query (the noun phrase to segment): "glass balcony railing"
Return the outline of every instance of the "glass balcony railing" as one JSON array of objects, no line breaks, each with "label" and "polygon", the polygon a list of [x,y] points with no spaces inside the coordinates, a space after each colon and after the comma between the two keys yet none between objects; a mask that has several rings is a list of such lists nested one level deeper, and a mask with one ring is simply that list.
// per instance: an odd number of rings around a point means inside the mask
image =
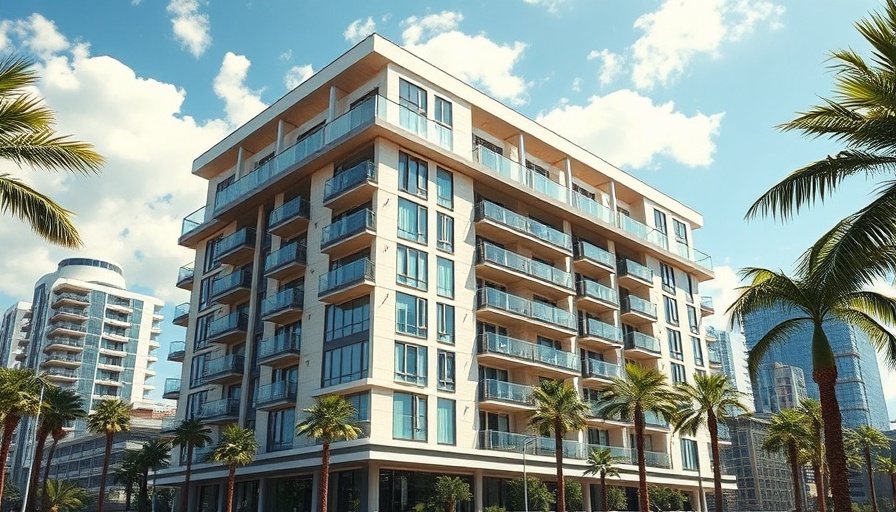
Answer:
[{"label": "glass balcony railing", "polygon": [[655,319],[657,316],[657,310],[656,305],[648,300],[642,298],[634,295],[628,295],[622,299],[622,313],[633,312],[642,314]]},{"label": "glass balcony railing", "polygon": [[166,378],[164,386],[164,394],[175,393],[179,393],[181,389],[181,379],[177,378]]},{"label": "glass balcony railing", "polygon": [[477,248],[477,263],[492,263],[502,267],[516,271],[529,276],[567,288],[572,288],[572,275],[550,265],[528,258],[486,242],[481,242]]},{"label": "glass balcony railing", "polygon": [[451,127],[429,119],[420,113],[402,105],[386,100],[380,97],[378,108],[378,116],[385,119],[392,124],[396,124],[405,130],[446,149],[453,150],[453,132]]},{"label": "glass balcony railing", "polygon": [[620,277],[627,276],[632,276],[648,283],[652,284],[654,275],[653,271],[647,267],[631,260],[622,258],[617,261],[617,272]]},{"label": "glass balcony railing", "polygon": [[494,308],[567,329],[575,330],[575,317],[567,311],[550,305],[540,303],[510,294],[497,289],[485,287],[478,290],[478,305],[479,309],[487,307]]},{"label": "glass balcony railing", "polygon": [[647,426],[663,428],[668,428],[669,424],[667,420],[663,419],[660,415],[652,411],[644,411],[644,417],[645,423]]},{"label": "glass balcony railing", "polygon": [[375,213],[369,209],[363,209],[340,219],[323,228],[321,234],[321,247],[332,245],[342,240],[367,230],[376,230]]},{"label": "glass balcony railing", "polygon": [[514,403],[524,405],[532,405],[532,399],[533,387],[491,379],[484,379],[479,382],[480,396],[480,400],[484,401],[491,400]]},{"label": "glass balcony railing", "polygon": [[206,207],[203,206],[186,216],[182,221],[182,225],[181,236],[183,236],[199,227],[207,220],[206,215]]},{"label": "glass balcony railing", "polygon": [[579,370],[579,357],[575,354],[549,347],[539,345],[493,333],[483,333],[478,336],[479,354],[487,353],[504,355],[522,360],[537,362],[571,370]]},{"label": "glass balcony railing", "polygon": [[613,218],[613,213],[611,209],[601,204],[596,201],[577,192],[573,191],[571,194],[571,199],[570,204],[579,210],[609,225],[614,225]]},{"label": "glass balcony railing", "polygon": [[285,354],[299,354],[301,346],[301,333],[282,333],[270,338],[263,339],[259,344],[258,355],[258,359],[265,359]]},{"label": "glass balcony railing", "polygon": [[582,372],[584,377],[592,377],[608,379],[620,378],[622,374],[620,365],[589,358],[583,360]]},{"label": "glass balcony railing", "polygon": [[244,270],[238,270],[214,279],[211,288],[211,296],[214,297],[233,291],[240,288],[247,288],[251,287],[251,281],[252,277],[251,272]]},{"label": "glass balcony railing", "polygon": [[617,292],[613,289],[598,282],[590,279],[582,278],[577,281],[576,286],[578,297],[587,297],[599,300],[616,305],[619,301]]},{"label": "glass balcony railing", "polygon": [[[671,467],[670,458],[667,453],[662,452],[648,451],[646,449],[644,453],[646,465],[650,467],[667,468],[667,469]],[[630,458],[631,464],[636,465],[638,464],[638,454],[637,450],[633,448],[634,449],[630,449]]]},{"label": "glass balcony railing", "polygon": [[254,247],[256,236],[256,232],[254,228],[245,227],[233,233],[222,238],[215,244],[214,249],[215,260],[217,260],[225,255],[242,247]]},{"label": "glass balcony railing", "polygon": [[[555,456],[556,452],[555,440],[551,437],[535,437],[530,435],[490,430],[479,431],[479,449],[502,451],[521,453],[525,451],[528,455],[549,456]],[[564,440],[562,444],[563,456],[567,458],[586,459],[589,451],[587,444]]]},{"label": "glass balcony railing", "polygon": [[668,251],[668,239],[666,235],[659,231],[626,215],[620,213],[617,215],[618,221],[618,226],[625,231],[636,236],[638,238],[651,244]]},{"label": "glass balcony railing", "polygon": [[297,395],[297,383],[293,381],[281,381],[261,386],[257,390],[256,405],[261,406],[277,402],[286,401],[295,402]]},{"label": "glass balcony railing", "polygon": [[182,424],[183,420],[174,418],[163,418],[161,422],[161,432],[166,433],[175,431]]},{"label": "glass balcony railing", "polygon": [[[239,417],[239,399],[221,399],[202,403],[199,408],[198,418],[203,419],[210,419],[224,417]],[[196,451],[193,455],[198,455],[202,451]],[[206,458],[202,457],[203,461]]]},{"label": "glass balcony railing", "polygon": [[347,191],[355,188],[364,183],[370,182],[374,184],[377,180],[377,170],[375,164],[371,161],[364,161],[336,175],[325,182],[324,189],[324,203],[342,194]]},{"label": "glass balcony railing", "polygon": [[709,350],[708,355],[708,360],[711,365],[722,365],[722,358],[718,351],[714,350]]},{"label": "glass balcony railing", "polygon": [[170,342],[168,357],[169,360],[174,359],[183,358],[185,354],[185,342],[183,341]]},{"label": "glass balcony railing", "polygon": [[524,216],[488,201],[481,201],[476,205],[475,218],[479,221],[487,219],[524,234],[528,235],[565,250],[571,250],[572,246],[570,235],[533,219]]},{"label": "glass balcony railing", "polygon": [[88,315],[85,308],[71,307],[60,307],[53,310],[53,315],[64,314],[71,316],[74,316],[87,319]]},{"label": "glass balcony railing", "polygon": [[322,296],[335,290],[366,281],[372,281],[374,278],[374,266],[371,260],[364,258],[350,263],[319,276],[318,296]]},{"label": "glass balcony railing", "polygon": [[291,308],[296,309],[302,309],[304,302],[304,288],[291,288],[282,291],[274,295],[267,297],[262,301],[261,308],[261,312],[262,316],[268,315],[282,310]]},{"label": "glass balcony railing", "polygon": [[80,338],[65,336],[58,336],[47,340],[47,346],[56,345],[64,345],[74,347],[84,347],[84,341]]},{"label": "glass balcony railing", "polygon": [[714,310],[713,298],[709,296],[700,296],[700,302],[701,308],[707,310]]},{"label": "glass balcony railing", "polygon": [[271,211],[268,218],[268,229],[275,228],[280,225],[293,219],[299,218],[310,219],[310,203],[305,199],[301,197],[297,197],[284,203],[279,207]]},{"label": "glass balcony railing", "polygon": [[58,329],[63,329],[71,331],[82,332],[86,332],[88,328],[84,325],[71,322],[52,322],[49,329],[51,331]]},{"label": "glass balcony railing", "polygon": [[476,146],[473,151],[474,159],[503,176],[521,184],[525,187],[544,194],[562,203],[567,203],[569,198],[567,188],[543,175],[520,164],[483,146]]},{"label": "glass balcony railing", "polygon": [[284,246],[268,255],[265,260],[265,272],[270,272],[281,267],[294,263],[305,265],[307,261],[307,247],[303,244],[297,242],[293,242]]},{"label": "glass balcony railing", "polygon": [[585,259],[590,260],[598,264],[603,265],[612,269],[616,267],[616,263],[613,254],[606,250],[590,243],[583,241],[579,241],[574,248],[575,259]]},{"label": "glass balcony railing", "polygon": [[248,317],[246,313],[235,312],[220,318],[217,318],[209,322],[207,329],[207,337],[210,338],[230,331],[239,330],[244,331],[247,329],[248,321]]},{"label": "glass balcony railing", "polygon": [[232,354],[231,354],[206,361],[202,375],[204,380],[232,373],[242,373],[244,369],[245,358],[242,355]]},{"label": "glass balcony railing", "polygon": [[638,349],[660,354],[661,352],[660,343],[658,339],[652,336],[638,332],[633,331],[625,334],[624,348],[628,350]]},{"label": "glass balcony railing", "polygon": [[622,334],[620,329],[614,326],[594,318],[587,317],[579,319],[579,336],[586,337],[594,337],[603,339],[617,343],[622,343]]},{"label": "glass balcony railing", "polygon": [[176,319],[188,316],[190,311],[190,303],[181,303],[175,307],[174,313],[173,320]]},{"label": "glass balcony railing", "polygon": [[187,282],[192,281],[194,274],[194,269],[192,263],[180,267],[178,272],[177,283],[183,283]]}]

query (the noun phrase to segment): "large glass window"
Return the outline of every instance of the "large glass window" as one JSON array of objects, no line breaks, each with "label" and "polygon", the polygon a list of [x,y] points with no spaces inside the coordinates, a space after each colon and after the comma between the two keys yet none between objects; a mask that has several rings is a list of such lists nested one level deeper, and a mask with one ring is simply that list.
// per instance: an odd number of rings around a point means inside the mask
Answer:
[{"label": "large glass window", "polygon": [[404,284],[422,290],[427,290],[427,273],[428,275],[427,255],[425,252],[410,248],[402,245],[397,245],[397,283]]},{"label": "large glass window", "polygon": [[454,344],[455,340],[455,313],[454,306],[437,302],[437,340],[440,342]]},{"label": "large glass window", "polygon": [[343,396],[354,408],[356,412],[355,416],[351,419],[355,421],[369,421],[370,417],[369,413],[370,395],[368,392],[354,394]]},{"label": "large glass window", "polygon": [[427,94],[425,90],[418,86],[404,79],[400,79],[399,86],[400,105],[414,112],[425,116],[427,111]]},{"label": "large glass window", "polygon": [[444,297],[453,298],[454,296],[454,265],[453,261],[438,256],[437,261],[437,294]]},{"label": "large glass window", "polygon": [[438,96],[435,96],[434,109],[434,117],[437,122],[450,127],[453,123],[452,103],[449,101]]},{"label": "large glass window", "polygon": [[427,243],[427,208],[403,198],[399,198],[398,207],[398,236],[403,239],[421,243]]},{"label": "large glass window", "polygon": [[699,334],[699,322],[696,309],[694,306],[687,305],[687,311],[689,327],[690,331],[694,334]]},{"label": "large glass window", "polygon": [[675,237],[676,241],[684,245],[688,245],[688,241],[687,226],[683,222],[673,219],[673,224]]},{"label": "large glass window", "polygon": [[454,249],[454,225],[453,218],[440,212],[437,215],[437,248],[444,251],[453,253]]},{"label": "large glass window", "polygon": [[454,194],[453,189],[453,174],[445,169],[439,167],[437,170],[436,185],[437,183],[437,201],[438,205],[447,208],[453,208],[453,198]]},{"label": "large glass window", "polygon": [[687,379],[685,367],[683,364],[675,363],[670,363],[673,384],[686,383]]},{"label": "large glass window", "polygon": [[686,470],[697,470],[699,466],[698,455],[698,450],[697,441],[690,439],[681,439],[681,447],[682,467]]},{"label": "large glass window", "polygon": [[704,366],[704,360],[701,340],[697,337],[691,337],[693,356],[695,361],[695,365],[700,366]]},{"label": "large glass window", "polygon": [[427,397],[397,392],[393,394],[393,438],[409,440],[426,441],[427,435]]},{"label": "large glass window", "polygon": [[427,196],[428,184],[428,165],[426,161],[411,156],[403,152],[399,152],[399,186],[400,190],[425,198]]},{"label": "large glass window", "polygon": [[400,292],[396,294],[396,330],[401,333],[419,337],[425,338],[427,333],[427,300]]},{"label": "large glass window", "polygon": [[268,427],[266,448],[268,452],[282,450],[292,448],[295,435],[295,408],[289,408],[272,412],[268,415]]},{"label": "large glass window", "polygon": [[437,398],[437,442],[440,444],[447,444],[452,445],[456,444],[456,440],[455,401],[443,398]]},{"label": "large glass window", "polygon": [[395,380],[425,386],[427,382],[427,348],[411,344],[396,342],[394,355],[395,361]]},{"label": "large glass window", "polygon": [[681,336],[680,332],[672,329],[668,329],[667,332],[668,343],[669,345],[670,357],[676,360],[683,360],[683,350]]},{"label": "large glass window", "polygon": [[667,235],[667,221],[666,214],[659,210],[654,209],[654,220],[655,228],[660,232]]},{"label": "large glass window", "polygon": [[359,342],[332,349],[326,350],[323,356],[323,363],[322,386],[330,386],[362,379],[368,376],[368,340]]},{"label": "large glass window", "polygon": [[347,337],[354,334],[365,332],[369,330],[370,308],[369,304],[370,300],[370,296],[364,296],[342,304],[336,305],[328,305],[326,309],[326,321],[324,338],[327,342]]},{"label": "large glass window", "polygon": [[676,300],[668,296],[664,296],[664,306],[666,318],[667,323],[674,325],[679,325],[679,318],[677,302]]},{"label": "large glass window", "polygon": [[674,295],[675,291],[675,276],[673,267],[669,266],[664,263],[660,263],[661,274],[662,280],[662,286],[663,290]]},{"label": "large glass window", "polygon": [[443,350],[438,350],[438,389],[445,391],[455,391],[455,353]]}]

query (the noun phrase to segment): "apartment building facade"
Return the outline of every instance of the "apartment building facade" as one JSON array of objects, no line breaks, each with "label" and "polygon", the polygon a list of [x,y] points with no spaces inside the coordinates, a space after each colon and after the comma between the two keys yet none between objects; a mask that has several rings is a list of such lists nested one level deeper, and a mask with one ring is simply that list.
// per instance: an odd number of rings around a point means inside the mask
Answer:
[{"label": "apartment building facade", "polygon": [[[453,474],[469,480],[475,497],[463,510],[506,504],[507,482],[520,476],[525,449],[528,473],[549,480],[555,471],[553,441],[535,436],[527,429],[532,389],[543,379],[569,379],[593,406],[586,430],[569,434],[563,445],[567,475],[584,483],[585,507],[592,508],[594,480],[581,479],[589,446],[608,446],[616,455],[632,461],[632,425],[599,415],[601,394],[628,361],[660,369],[674,382],[691,379],[694,373],[718,370],[699,324],[713,309],[698,296],[697,283],[713,277],[710,260],[693,246],[693,233],[702,223],[702,216],[387,40],[373,34],[195,160],[193,173],[209,180],[207,204],[186,218],[179,244],[196,250],[195,262],[181,269],[178,286],[192,291],[190,302],[178,307],[174,322],[187,328],[185,342],[174,346],[168,359],[184,362],[176,420],[195,416],[216,428],[233,422],[255,429],[261,450],[254,464],[240,470],[237,501],[279,510],[312,510],[320,461],[320,447],[294,435],[294,425],[316,396],[340,394],[356,405],[362,438],[333,445],[330,487],[333,511],[398,511],[425,501],[435,474]],[[693,438],[676,436],[660,418],[648,418],[648,462],[651,482],[685,490],[694,509],[701,510],[700,488],[712,488],[706,432]],[[200,451],[194,469],[191,509],[213,509],[221,498],[225,471],[204,461]],[[624,463],[620,483],[635,493],[636,466]],[[184,469],[176,464],[160,478],[160,484],[176,484]]]},{"label": "apartment building facade", "polygon": [[4,312],[0,325],[0,363],[9,368],[20,368],[22,359],[19,355],[27,344],[31,320],[31,303],[19,301]]}]

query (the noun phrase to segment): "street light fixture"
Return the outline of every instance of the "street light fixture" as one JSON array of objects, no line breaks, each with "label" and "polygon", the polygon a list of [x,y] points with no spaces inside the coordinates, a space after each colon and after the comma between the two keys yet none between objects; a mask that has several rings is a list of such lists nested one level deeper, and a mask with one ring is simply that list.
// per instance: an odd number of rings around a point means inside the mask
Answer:
[{"label": "street light fixture", "polygon": [[525,438],[523,445],[523,472],[524,494],[524,512],[529,512],[528,505],[528,490],[527,467],[527,460],[526,458],[528,446],[533,443],[537,441],[537,437],[529,436]]}]

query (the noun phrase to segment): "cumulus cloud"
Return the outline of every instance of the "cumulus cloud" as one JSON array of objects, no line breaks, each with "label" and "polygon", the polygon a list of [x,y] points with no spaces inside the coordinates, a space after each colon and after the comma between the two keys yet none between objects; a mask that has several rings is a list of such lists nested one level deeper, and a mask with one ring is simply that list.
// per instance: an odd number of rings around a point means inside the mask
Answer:
[{"label": "cumulus cloud", "polygon": [[524,3],[531,5],[536,5],[544,7],[550,12],[553,13],[557,11],[558,7],[564,4],[568,0],[524,0]]},{"label": "cumulus cloud", "polygon": [[353,44],[354,44],[362,40],[369,35],[375,32],[376,28],[376,24],[372,17],[369,17],[365,20],[360,18],[350,23],[343,33],[345,40]]},{"label": "cumulus cloud", "polygon": [[699,55],[718,56],[720,46],[727,41],[736,41],[751,33],[760,23],[766,23],[773,29],[778,27],[785,8],[767,0],[707,0],[698,2],[678,0],[665,0],[658,10],[639,16],[633,26],[644,33],[632,46],[632,79],[638,88],[649,89],[657,85],[666,85],[683,73],[689,63]]},{"label": "cumulus cloud", "polygon": [[210,33],[210,23],[208,15],[200,13],[200,0],[171,0],[167,7],[168,13],[172,16],[171,21],[175,38],[195,57],[200,57],[210,47],[212,40]]},{"label": "cumulus cloud", "polygon": [[[48,58],[56,53],[69,48],[70,44],[66,38],[59,32],[54,22],[36,13],[23,20],[18,20],[13,23],[6,21],[6,27],[11,29],[17,37],[30,52],[44,59]],[[0,36],[0,42],[6,41],[4,46],[9,44],[8,36]],[[1,32],[4,26],[0,25]]]},{"label": "cumulus cloud", "polygon": [[296,66],[291,67],[287,72],[284,78],[285,87],[290,90],[296,87],[313,75],[314,72],[311,64]]},{"label": "cumulus cloud", "polygon": [[598,74],[600,85],[608,85],[623,71],[624,61],[623,57],[606,49],[598,51],[593,49],[587,56],[587,60],[595,60],[600,63],[600,70]]},{"label": "cumulus cloud", "polygon": [[708,115],[697,113],[690,116],[676,110],[673,101],[658,104],[649,98],[631,90],[619,90],[603,96],[593,96],[583,105],[565,103],[537,117],[539,122],[616,165],[640,168],[651,165],[657,156],[664,156],[691,167],[710,165],[712,161],[723,113]]},{"label": "cumulus cloud", "polygon": [[525,103],[528,84],[524,79],[514,73],[514,68],[524,52],[526,45],[519,41],[508,44],[500,44],[491,40],[483,34],[472,36],[457,30],[463,18],[461,12],[443,11],[422,17],[409,17],[401,22],[403,44],[411,51],[462,80],[481,88],[489,94],[499,99],[515,104]]},{"label": "cumulus cloud", "polygon": [[248,73],[251,63],[247,57],[228,52],[224,56],[218,75],[214,78],[213,89],[216,95],[225,102],[225,111],[230,122],[235,125],[243,124],[263,110],[267,106],[261,99],[261,91],[254,91],[248,88],[244,83]]}]

